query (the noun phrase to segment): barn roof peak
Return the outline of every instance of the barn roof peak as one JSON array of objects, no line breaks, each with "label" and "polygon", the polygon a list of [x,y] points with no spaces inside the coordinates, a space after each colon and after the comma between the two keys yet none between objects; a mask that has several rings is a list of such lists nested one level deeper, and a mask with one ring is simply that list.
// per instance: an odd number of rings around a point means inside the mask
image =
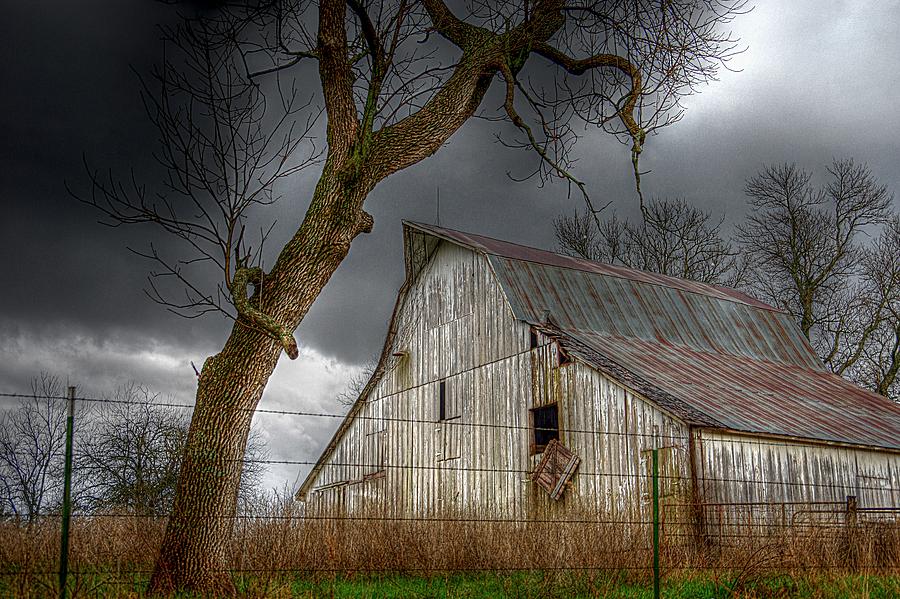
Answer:
[{"label": "barn roof peak", "polygon": [[438,238],[446,240],[482,253],[514,260],[576,270],[648,284],[666,287],[686,292],[704,295],[723,300],[736,302],[767,310],[778,311],[778,309],[735,289],[605,263],[561,254],[542,249],[481,235],[429,224],[403,220],[404,226]]}]

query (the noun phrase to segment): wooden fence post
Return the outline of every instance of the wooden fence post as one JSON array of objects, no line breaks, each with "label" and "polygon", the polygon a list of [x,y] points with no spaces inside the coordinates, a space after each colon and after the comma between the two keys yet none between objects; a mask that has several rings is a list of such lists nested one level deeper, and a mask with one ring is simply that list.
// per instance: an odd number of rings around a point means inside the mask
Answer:
[{"label": "wooden fence post", "polygon": [[659,475],[658,448],[652,449],[652,506],[653,528],[653,569],[654,599],[659,599],[660,595],[660,578],[659,555]]}]

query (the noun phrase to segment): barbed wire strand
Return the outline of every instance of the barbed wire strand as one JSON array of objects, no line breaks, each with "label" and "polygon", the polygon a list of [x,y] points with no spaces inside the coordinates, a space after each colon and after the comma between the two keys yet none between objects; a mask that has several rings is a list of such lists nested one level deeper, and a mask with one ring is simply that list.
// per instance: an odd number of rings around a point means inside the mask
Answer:
[{"label": "barbed wire strand", "polygon": [[[226,462],[248,464],[314,466],[318,464],[321,468],[350,468],[367,471],[358,478],[341,481],[349,484],[362,482],[361,477],[369,476],[383,470],[396,470],[474,473],[490,473],[529,476],[533,471],[524,469],[461,466],[446,463],[460,458],[446,460],[440,464],[385,464],[346,462],[331,462],[321,463],[310,460],[294,460],[240,458],[223,460]],[[697,478],[698,483],[704,484],[715,483],[741,483],[747,485],[827,489],[845,492],[850,491],[856,492],[856,484],[846,483],[781,480],[771,480],[752,478],[738,478],[705,476]],[[622,478],[645,480],[649,478],[649,473],[635,472],[611,472],[589,471],[578,469],[578,476],[587,477]],[[892,495],[900,489],[892,486],[883,486],[876,488],[866,488],[867,493],[882,493]],[[687,476],[679,474],[660,474],[657,478],[661,481],[687,481]],[[124,460],[135,459],[135,455],[106,455],[101,456],[106,460]],[[95,464],[76,463],[72,465],[73,470],[84,470],[89,471],[97,468]],[[96,456],[90,452],[80,451],[74,453],[76,461],[85,458],[95,460]],[[14,453],[13,455],[28,458],[35,457],[30,453]],[[62,459],[62,453],[58,451],[57,458]],[[774,502],[780,504],[785,502]]]},{"label": "barbed wire strand", "polygon": [[[655,432],[637,432],[568,428],[561,427],[551,428],[536,428],[530,425],[506,424],[462,421],[461,419],[443,420],[359,414],[353,414],[353,419],[374,421],[383,423],[388,422],[442,426],[532,431],[538,430],[557,431],[561,433],[613,436],[635,438],[647,438],[656,441],[679,441],[687,444],[691,440],[689,435],[678,435]],[[837,439],[809,438],[806,442],[788,439],[780,439],[774,440],[767,437],[754,439],[718,438],[714,439],[715,443],[743,445],[808,448],[810,444],[835,444],[839,447],[858,447],[874,449],[886,449],[879,446],[854,443]],[[261,408],[220,407],[216,409],[274,415],[336,419],[346,419],[350,413],[280,410]],[[166,402],[141,402],[81,396],[73,398],[77,402],[128,405],[138,406],[142,405],[186,409],[196,409],[194,404]],[[68,401],[68,396],[50,396],[16,393],[0,393],[0,397],[27,399],[44,399]],[[768,435],[768,433],[748,431],[742,432],[723,429],[722,433],[740,435]]]}]

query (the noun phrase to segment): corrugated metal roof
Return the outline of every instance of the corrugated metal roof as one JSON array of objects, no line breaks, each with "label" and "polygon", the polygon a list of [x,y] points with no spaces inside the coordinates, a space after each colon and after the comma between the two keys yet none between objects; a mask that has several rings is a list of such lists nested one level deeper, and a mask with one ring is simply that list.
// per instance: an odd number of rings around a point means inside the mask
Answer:
[{"label": "corrugated metal roof", "polygon": [[765,303],[734,289],[723,287],[612,265],[576,258],[488,237],[416,222],[404,221],[404,225],[482,252],[486,254],[514,259],[518,261],[531,262],[568,269],[580,270],[608,276],[652,284],[739,302],[769,310],[777,310]]},{"label": "corrugated metal roof", "polygon": [[[416,223],[406,223],[410,228],[486,253],[516,317],[557,335],[572,352],[692,424],[742,431],[900,449],[900,407],[883,397],[860,388],[827,371],[789,316],[736,290],[587,261],[472,234]],[[550,324],[543,325],[544,313],[550,311]]]},{"label": "corrugated metal roof", "polygon": [[723,353],[702,352],[687,347],[592,333],[580,333],[577,340],[574,335],[563,332],[561,341],[568,350],[604,371],[605,362],[594,360],[590,352],[579,351],[579,346],[589,348],[607,360],[623,367],[639,380],[649,384],[648,398],[659,392],[681,399],[705,418],[696,424],[738,431],[814,439],[862,445],[900,449],[900,407],[829,372],[764,361]]}]

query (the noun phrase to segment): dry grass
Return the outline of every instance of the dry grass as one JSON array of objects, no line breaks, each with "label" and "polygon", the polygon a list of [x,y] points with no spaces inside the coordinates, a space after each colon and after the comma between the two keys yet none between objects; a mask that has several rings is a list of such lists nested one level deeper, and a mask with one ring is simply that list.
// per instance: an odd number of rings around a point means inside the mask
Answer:
[{"label": "dry grass", "polygon": [[[379,571],[429,577],[439,573],[540,571],[547,575],[574,571],[592,577],[598,595],[610,593],[610,584],[648,584],[652,557],[649,528],[615,523],[528,523],[449,521],[322,520],[299,519],[290,504],[259,505],[254,516],[237,520],[229,564],[240,587],[257,596],[291,596],[284,580],[332,578]],[[900,524],[886,523],[860,523],[855,530],[832,526],[811,526],[758,535],[739,529],[705,543],[687,533],[663,530],[661,563],[664,577],[671,581],[702,577],[727,594],[741,596],[768,579],[781,576],[800,582],[834,574],[900,576]],[[112,517],[81,517],[73,520],[69,568],[81,596],[129,596],[128,588],[145,583],[163,535],[164,520],[123,515]],[[21,597],[52,595],[58,567],[59,523],[55,518],[31,526],[0,522],[0,589]],[[606,586],[597,586],[598,573]]]}]

